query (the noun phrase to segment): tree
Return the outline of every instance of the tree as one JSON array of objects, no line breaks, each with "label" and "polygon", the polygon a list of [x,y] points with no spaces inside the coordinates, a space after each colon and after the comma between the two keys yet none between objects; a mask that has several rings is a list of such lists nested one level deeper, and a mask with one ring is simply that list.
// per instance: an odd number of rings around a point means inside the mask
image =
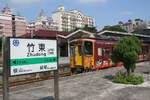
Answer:
[{"label": "tree", "polygon": [[141,43],[139,39],[137,37],[133,36],[126,36],[128,37],[123,37],[114,48],[112,52],[111,59],[112,57],[113,62],[117,63],[118,62],[123,62],[124,67],[127,71],[127,75],[130,75],[131,70],[133,73],[136,65],[135,64],[138,59],[138,55],[140,54],[141,50]]},{"label": "tree", "polygon": [[72,32],[79,30],[79,29],[91,32],[97,32],[97,31],[96,27],[91,26],[93,27],[91,27],[87,25],[85,25],[85,26],[81,28],[77,28],[77,27],[73,30],[69,31]]},{"label": "tree", "polygon": [[97,32],[97,31],[96,27],[90,27],[87,25],[85,25],[82,29],[86,31],[93,32]]},{"label": "tree", "polygon": [[103,28],[102,30],[104,31],[105,30],[112,31],[125,32],[127,32],[119,25],[116,25],[112,26],[108,26]]}]

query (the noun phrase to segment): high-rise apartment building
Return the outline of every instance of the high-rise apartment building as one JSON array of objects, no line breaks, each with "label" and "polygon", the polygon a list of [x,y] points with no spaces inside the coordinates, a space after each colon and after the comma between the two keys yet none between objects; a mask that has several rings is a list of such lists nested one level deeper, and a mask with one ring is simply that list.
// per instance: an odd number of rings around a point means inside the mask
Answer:
[{"label": "high-rise apartment building", "polygon": [[4,34],[6,36],[20,36],[26,33],[26,22],[25,18],[20,16],[14,15],[10,8],[7,6],[3,8],[0,13],[0,25],[3,26],[3,30],[2,34]]},{"label": "high-rise apartment building", "polygon": [[87,16],[80,12],[81,11],[75,10],[65,11],[65,10],[64,6],[59,6],[57,10],[54,12],[53,11],[52,18],[52,19],[56,21],[58,24],[58,30],[61,31],[71,31],[77,28],[81,28],[85,26],[85,25],[89,25],[87,26],[91,27],[95,26],[95,23],[94,18]]}]

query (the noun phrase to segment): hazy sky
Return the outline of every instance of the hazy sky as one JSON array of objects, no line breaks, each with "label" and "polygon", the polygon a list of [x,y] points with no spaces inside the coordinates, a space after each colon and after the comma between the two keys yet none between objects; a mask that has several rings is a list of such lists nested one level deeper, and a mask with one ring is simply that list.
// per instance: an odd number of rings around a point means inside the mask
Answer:
[{"label": "hazy sky", "polygon": [[60,5],[64,5],[66,9],[66,10],[70,10],[75,9],[79,10],[85,14],[86,15],[91,16],[95,18],[97,27],[98,29],[101,28],[106,25],[110,25],[118,23],[118,21],[126,21],[129,19],[142,18],[140,19],[146,20],[150,20],[150,0],[0,0],[0,8],[4,7],[6,3],[16,12],[20,13],[23,17],[24,15],[28,21],[34,20],[37,16],[41,9],[43,9],[45,13],[45,15],[50,16],[51,16],[52,12],[56,10],[56,8]]}]

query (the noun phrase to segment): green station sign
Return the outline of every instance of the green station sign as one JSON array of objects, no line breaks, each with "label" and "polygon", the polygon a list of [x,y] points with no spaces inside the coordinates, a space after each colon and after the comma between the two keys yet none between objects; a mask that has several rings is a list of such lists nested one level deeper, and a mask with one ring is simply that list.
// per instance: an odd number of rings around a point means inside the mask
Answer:
[{"label": "green station sign", "polygon": [[41,72],[53,70],[57,70],[57,41],[55,40],[50,40],[34,39],[30,39],[14,38],[10,38],[10,72],[11,76],[18,75]]}]

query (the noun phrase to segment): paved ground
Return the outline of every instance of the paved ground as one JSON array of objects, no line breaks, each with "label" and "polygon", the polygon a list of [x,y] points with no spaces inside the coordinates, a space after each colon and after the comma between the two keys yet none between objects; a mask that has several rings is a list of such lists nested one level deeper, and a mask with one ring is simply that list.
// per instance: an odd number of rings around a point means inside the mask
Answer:
[{"label": "paved ground", "polygon": [[[140,74],[139,73],[144,75],[145,79],[145,83],[142,84],[137,86],[129,85],[115,84],[113,83],[109,80],[103,77],[105,77],[114,74],[119,70],[123,70],[123,68],[118,68],[120,67],[114,68],[112,68],[94,72],[84,73],[79,75],[66,77],[60,79],[60,100],[149,100],[150,96],[150,73],[149,75],[150,69],[150,65],[147,64],[149,63],[140,63],[137,68],[135,72],[136,73]],[[10,96],[10,100],[52,100],[53,94],[53,80],[49,80],[47,81],[39,82],[32,84],[22,86],[11,88]],[[0,96],[0,100],[2,100],[2,96]]]}]

